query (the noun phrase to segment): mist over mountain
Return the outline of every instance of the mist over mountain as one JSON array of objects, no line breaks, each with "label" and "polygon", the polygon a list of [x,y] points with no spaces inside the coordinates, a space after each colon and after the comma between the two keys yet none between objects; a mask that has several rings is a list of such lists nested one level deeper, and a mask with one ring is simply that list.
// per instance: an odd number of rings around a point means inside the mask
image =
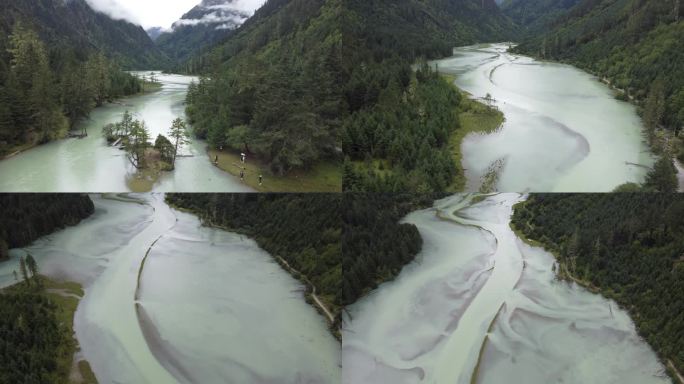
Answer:
[{"label": "mist over mountain", "polygon": [[15,24],[19,22],[35,30],[45,42],[52,46],[60,46],[64,48],[78,50],[82,56],[95,51],[100,51],[126,68],[134,69],[143,68],[158,68],[168,64],[168,60],[149,37],[142,27],[123,20],[115,20],[104,14],[96,11],[84,0],[14,0],[3,2],[0,18],[0,31],[6,36],[10,35]]},{"label": "mist over mountain", "polygon": [[179,62],[184,62],[192,56],[199,53],[204,49],[215,45],[230,35],[246,20],[251,16],[236,0],[203,0],[202,2],[190,10],[174,23],[170,31],[164,31],[158,28],[154,28],[149,31],[151,37],[156,40],[158,47],[164,51],[168,56]]}]

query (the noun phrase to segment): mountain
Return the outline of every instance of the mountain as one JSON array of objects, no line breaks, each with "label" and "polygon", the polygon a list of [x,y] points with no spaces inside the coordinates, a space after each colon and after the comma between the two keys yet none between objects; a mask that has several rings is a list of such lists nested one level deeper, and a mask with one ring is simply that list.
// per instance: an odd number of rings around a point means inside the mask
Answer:
[{"label": "mountain", "polygon": [[582,0],[578,4],[559,16],[546,31],[535,36],[530,36],[516,49],[520,52],[568,62],[604,78],[617,88],[623,90],[625,99],[630,98],[643,107],[643,113],[649,136],[654,136],[654,131],[658,125],[664,125],[677,133],[684,125],[684,21],[684,8],[680,4],[681,0],[642,1],[638,0]]},{"label": "mountain", "polygon": [[427,65],[414,65],[424,60],[451,56],[454,47],[485,42],[507,41],[515,37],[519,31],[512,21],[504,15],[493,0],[379,0],[375,1],[347,0],[349,15],[344,32],[348,42],[343,53],[343,67],[349,75],[343,89],[350,114],[343,124],[342,143],[346,159],[343,170],[343,186],[346,191],[372,192],[444,191],[453,186],[459,176],[456,160],[449,148],[451,139],[459,128],[459,114],[469,107],[460,92]]},{"label": "mountain", "polygon": [[250,16],[246,13],[238,9],[235,0],[204,0],[184,15],[181,19],[174,23],[171,32],[153,31],[153,34],[159,33],[158,38],[154,38],[159,48],[163,50],[168,56],[181,63],[208,47],[212,47],[230,35]]},{"label": "mountain", "polygon": [[536,33],[547,27],[570,9],[579,3],[582,0],[502,0],[500,4],[502,11],[514,21],[528,31],[532,33]]},{"label": "mountain", "polygon": [[516,34],[516,26],[502,13],[494,0],[401,0],[397,1],[381,0],[374,1],[348,0],[349,8],[363,20],[359,29],[349,31],[355,35],[355,40],[371,45],[370,49],[381,51],[388,55],[398,55],[411,59],[421,56],[431,58],[447,56],[455,46],[480,42],[491,42],[505,40]]},{"label": "mountain", "polygon": [[149,37],[154,41],[156,41],[160,35],[166,32],[163,27],[153,27],[146,30],[146,31]]},{"label": "mountain", "polygon": [[95,11],[83,0],[5,0],[1,1],[0,28],[1,33],[6,36],[10,35],[15,24],[20,22],[36,31],[44,42],[54,48],[76,50],[83,56],[93,52],[101,51],[125,68],[132,69],[155,69],[168,65],[168,60],[141,27],[122,20],[115,20],[104,14]]}]

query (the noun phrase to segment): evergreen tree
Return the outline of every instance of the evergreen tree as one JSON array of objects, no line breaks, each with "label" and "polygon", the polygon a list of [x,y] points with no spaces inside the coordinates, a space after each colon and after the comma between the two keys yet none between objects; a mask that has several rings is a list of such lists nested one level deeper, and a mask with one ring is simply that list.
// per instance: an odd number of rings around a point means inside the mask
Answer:
[{"label": "evergreen tree", "polygon": [[20,259],[20,272],[24,282],[27,284],[29,283],[29,277],[28,275],[26,262],[23,256],[21,256]]},{"label": "evergreen tree", "polygon": [[176,159],[178,154],[179,148],[183,145],[190,143],[189,139],[189,135],[187,131],[186,126],[183,120],[177,117],[173,122],[171,127],[169,131],[169,137],[173,140],[174,148],[172,160],[171,164],[172,168],[175,168]]},{"label": "evergreen tree", "polygon": [[38,272],[38,266],[36,261],[30,253],[27,253],[26,260],[26,266],[32,278],[35,278]]},{"label": "evergreen tree", "polygon": [[149,146],[149,132],[144,121],[134,120],[131,125],[131,129],[128,138],[128,142],[126,145],[126,150],[130,161],[136,169],[141,169],[146,167],[145,155],[146,151]]}]

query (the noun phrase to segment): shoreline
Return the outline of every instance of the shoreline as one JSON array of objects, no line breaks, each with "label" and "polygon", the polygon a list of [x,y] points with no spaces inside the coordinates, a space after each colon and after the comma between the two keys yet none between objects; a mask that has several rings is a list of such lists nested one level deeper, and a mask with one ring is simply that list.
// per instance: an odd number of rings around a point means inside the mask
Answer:
[{"label": "shoreline", "polygon": [[[509,225],[517,237],[526,244],[533,247],[541,248],[552,255],[558,264],[558,268],[555,272],[556,276],[562,280],[569,280],[586,289],[595,294],[599,294],[603,297],[612,301],[621,309],[627,312],[633,324],[638,335],[654,352],[662,365],[672,378],[674,380],[678,380],[680,384],[684,384],[684,376],[676,368],[669,357],[663,356],[655,350],[651,344],[646,341],[637,325],[634,321],[633,313],[628,309],[623,307],[613,298],[606,294],[604,290],[580,279],[571,274],[566,266],[560,259],[559,255],[551,246],[527,237],[522,230],[517,228],[511,219]],[[516,208],[520,205],[525,205],[527,200],[514,204],[513,209],[514,215]],[[529,223],[525,223],[529,227]]]},{"label": "shoreline", "polygon": [[[16,146],[11,149],[9,154],[0,156],[0,161],[8,160],[23,153],[40,146],[51,143],[69,139],[79,139],[79,137],[74,136],[70,136],[70,132],[79,132],[79,130],[71,129],[72,128],[66,130],[64,135],[44,143],[33,142],[31,143],[24,143]],[[124,105],[121,101],[130,98],[141,97],[155,93],[161,90],[164,84],[157,83],[150,92],[139,92],[135,94],[125,95],[107,102],[100,106],[92,109],[94,110],[103,107],[109,104]],[[81,123],[89,117],[84,117],[75,124]]]},{"label": "shoreline", "polygon": [[[295,279],[303,283],[307,288],[304,296],[305,300],[309,305],[313,306],[316,310],[325,320],[331,333],[337,340],[341,342],[341,336],[340,329],[335,327],[336,323],[335,316],[330,308],[316,295],[317,289],[309,279],[303,274],[289,265],[281,256],[275,255],[263,250],[270,256],[280,265],[282,269]],[[201,216],[196,212],[190,209],[179,207],[167,202],[166,204],[173,209],[196,216],[200,221],[203,226],[228,232],[246,236],[255,241],[247,231],[240,229],[235,229],[222,226],[212,223]],[[313,305],[310,301],[309,298],[313,299]],[[263,249],[257,242],[259,248]]]},{"label": "shoreline", "polygon": [[[293,171],[285,176],[276,176],[271,173],[266,164],[249,156],[245,164],[241,163],[239,153],[227,150],[218,150],[207,147],[206,154],[211,165],[232,176],[239,179],[241,166],[245,168],[245,178],[241,182],[251,188],[256,192],[296,193],[303,192],[319,192],[342,193],[342,165],[332,160],[320,161],[309,170],[305,171]],[[259,186],[258,175],[263,175],[263,184]],[[218,157],[218,163],[214,160]]]},{"label": "shoreline", "polygon": [[[85,294],[85,292],[81,284],[75,282],[53,279],[43,275],[35,275],[43,284],[42,290],[39,294],[44,295],[52,301],[57,308],[56,313],[57,318],[70,332],[70,339],[60,346],[60,350],[64,352],[64,356],[57,357],[55,364],[67,373],[62,378],[66,384],[97,384],[98,382],[89,362],[84,358],[78,358],[81,351],[80,344],[75,334],[74,323],[75,314]],[[0,291],[21,289],[22,282],[18,281],[17,283],[1,289]]]}]

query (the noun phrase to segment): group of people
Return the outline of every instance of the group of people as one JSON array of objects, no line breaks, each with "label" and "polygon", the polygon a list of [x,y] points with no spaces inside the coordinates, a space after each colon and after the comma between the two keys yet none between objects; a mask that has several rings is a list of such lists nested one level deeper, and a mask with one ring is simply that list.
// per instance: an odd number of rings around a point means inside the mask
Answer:
[{"label": "group of people", "polygon": [[[243,166],[240,170],[240,180],[244,182],[245,175],[246,171],[246,167]],[[241,153],[240,156],[241,162],[242,164],[246,164],[246,160],[247,156],[245,153]],[[263,175],[259,174],[258,178],[259,182],[259,186],[263,186]],[[215,157],[214,165],[218,165],[219,158],[218,153]],[[223,147],[219,148],[222,152],[223,148]]]}]

